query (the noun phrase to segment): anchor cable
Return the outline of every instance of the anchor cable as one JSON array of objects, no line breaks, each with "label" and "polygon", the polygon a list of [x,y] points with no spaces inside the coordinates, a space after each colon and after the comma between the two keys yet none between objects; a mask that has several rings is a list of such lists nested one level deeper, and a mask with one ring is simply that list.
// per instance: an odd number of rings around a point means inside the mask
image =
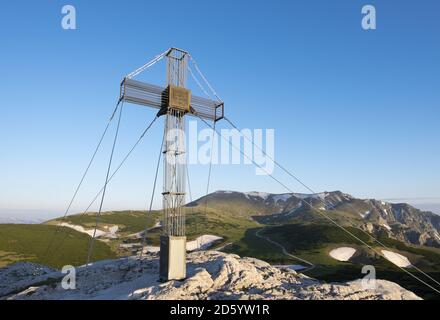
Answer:
[{"label": "anchor cable", "polygon": [[96,147],[83,174],[65,211],[61,219],[61,224],[58,224],[56,229],[53,235],[45,252],[43,258],[44,262],[47,257],[49,252],[54,242],[56,236],[60,230],[62,222],[65,220],[78,193],[86,177],[98,151],[106,135],[110,125],[118,109],[122,99],[119,99],[109,119]]},{"label": "anchor cable", "polygon": [[[136,142],[125,156],[123,159],[113,172],[110,177],[108,181],[109,184],[120,169],[139,144],[149,130],[158,118],[158,116],[156,116],[149,124],[144,130]],[[102,187],[96,194],[92,199],[91,201],[85,210],[84,209],[80,215],[80,216],[84,216],[95,202],[101,194],[103,191],[104,187]],[[60,249],[67,237],[72,231],[68,230],[65,235],[65,236],[60,242],[58,246],[53,252],[57,252]]]},{"label": "anchor cable", "polygon": [[[213,157],[214,151],[213,153],[214,147],[214,142],[216,131],[216,122],[214,122],[212,129],[211,145],[210,160],[208,174],[206,189],[205,200],[204,214],[206,218],[207,215],[208,207],[208,198],[210,183],[212,171],[212,165]],[[199,246],[198,243],[197,241],[197,245]],[[203,242],[203,237],[202,240]]]},{"label": "anchor cable", "polygon": [[[165,130],[164,132],[158,158],[153,186],[152,193],[149,206],[148,216],[151,216],[152,211],[152,207],[155,194],[156,187],[159,169],[163,151],[163,146],[165,138]],[[141,260],[143,255],[144,249],[146,245],[147,232],[148,228],[148,219],[147,219],[144,231],[141,250],[139,256],[139,261]]]},{"label": "anchor cable", "polygon": [[109,179],[109,176],[115,148],[117,140],[119,133],[120,125],[122,116],[123,106],[124,106],[122,103],[119,113],[118,121],[117,125],[114,139],[110,156],[107,170],[105,182],[103,191],[99,208],[96,219],[95,224],[93,235],[90,244],[87,257],[86,267],[89,265],[91,257],[96,236],[96,233],[100,219],[101,214],[104,201],[107,187]]}]

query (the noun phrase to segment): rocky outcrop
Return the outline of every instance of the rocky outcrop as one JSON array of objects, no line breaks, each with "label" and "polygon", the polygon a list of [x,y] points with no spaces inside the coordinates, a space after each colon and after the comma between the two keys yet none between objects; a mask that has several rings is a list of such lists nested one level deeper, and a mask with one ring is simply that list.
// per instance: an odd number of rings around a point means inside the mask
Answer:
[{"label": "rocky outcrop", "polygon": [[14,292],[18,292],[30,286],[46,281],[51,278],[59,278],[62,274],[54,269],[52,268],[29,262],[21,262],[10,266],[2,268],[0,268],[0,297],[5,296]]},{"label": "rocky outcrop", "polygon": [[379,300],[412,299],[420,299],[416,295],[394,283],[382,280],[376,280],[376,289],[365,289],[360,280],[346,283],[322,283],[287,268],[274,267],[265,262],[252,258],[241,258],[235,255],[212,251],[201,251],[188,254],[187,277],[184,281],[171,281],[163,283],[158,283],[158,261],[157,256],[153,255],[148,256],[140,261],[134,257],[115,260],[103,261],[91,265],[87,268],[81,267],[77,269],[77,279],[76,288],[72,290],[64,290],[60,283],[49,285],[30,285],[20,292],[2,297],[8,299],[145,299],[149,300],[164,299],[281,299],[286,300],[309,299],[348,299],[353,300],[366,299]]}]

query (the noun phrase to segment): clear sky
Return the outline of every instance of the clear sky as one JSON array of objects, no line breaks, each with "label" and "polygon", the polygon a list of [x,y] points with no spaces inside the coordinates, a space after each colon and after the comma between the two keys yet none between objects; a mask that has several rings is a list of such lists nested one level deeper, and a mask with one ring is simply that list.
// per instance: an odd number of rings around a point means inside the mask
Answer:
[{"label": "clear sky", "polygon": [[[440,124],[440,42],[440,2],[435,0],[388,1],[358,0],[320,1],[316,0],[292,1],[16,1],[3,3],[0,13],[0,109],[0,215],[39,214],[60,214],[67,205],[118,97],[120,82],[125,75],[170,46],[180,47],[190,51],[225,103],[227,115],[242,128],[275,128],[275,158],[316,191],[340,190],[358,197],[388,199],[428,198],[417,201],[437,205],[440,201]],[[150,195],[163,124],[161,120],[154,127],[109,187],[105,209],[145,208]],[[250,165],[213,166],[211,190],[223,189],[245,191],[286,192],[268,177],[256,176]],[[115,159],[116,164],[155,114],[155,110],[126,104]],[[113,127],[73,208],[72,213],[82,210],[103,183]],[[205,193],[207,166],[190,166],[193,199]],[[377,30],[366,31],[361,28],[361,7],[366,4],[374,4],[377,11]],[[77,11],[77,30],[63,30],[61,9],[64,4],[73,4]],[[296,192],[307,192],[297,183],[276,169],[275,175]],[[146,75],[148,81],[161,83],[165,69],[163,63]],[[156,196],[155,207],[160,207],[160,196]]]}]

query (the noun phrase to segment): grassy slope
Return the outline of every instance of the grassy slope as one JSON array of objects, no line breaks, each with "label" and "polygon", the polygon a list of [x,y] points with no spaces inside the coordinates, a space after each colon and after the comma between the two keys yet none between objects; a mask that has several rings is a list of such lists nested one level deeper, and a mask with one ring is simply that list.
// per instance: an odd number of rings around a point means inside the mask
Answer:
[{"label": "grassy slope", "polygon": [[[186,233],[189,241],[194,239],[203,234],[209,234],[221,236],[225,239],[216,243],[217,247],[225,244],[237,242],[245,236],[246,230],[260,226],[261,225],[245,216],[225,213],[222,210],[209,208],[206,212],[204,205],[186,208]],[[111,225],[119,225],[118,234],[121,238],[108,241],[111,248],[120,255],[128,255],[129,251],[120,249],[119,245],[124,242],[137,242],[140,240],[129,240],[130,235],[144,230],[146,225],[149,229],[157,222],[160,217],[161,211],[154,211],[149,217],[145,211],[117,211],[103,213],[100,219],[99,227]],[[93,228],[96,220],[96,216],[93,212],[85,215],[74,215],[66,217],[64,221],[68,223],[82,226],[86,228]],[[159,240],[160,230],[156,229],[147,232],[147,245],[159,245]],[[61,222],[61,219],[56,219],[47,222],[47,224],[55,224]]]},{"label": "grassy slope", "polygon": [[[239,216],[232,216],[210,208],[209,207],[205,213],[205,208],[201,206],[191,208],[186,208],[186,234],[189,241],[194,239],[203,234],[209,234],[223,237],[223,240],[216,243],[216,247],[222,246],[229,243],[234,243],[239,241],[245,236],[246,230],[260,226],[260,225],[251,219]],[[157,245],[159,244],[159,230],[155,230],[147,233],[147,240],[150,244]]]},{"label": "grassy slope", "polygon": [[[292,215],[283,216],[282,215],[278,218],[271,220],[266,220],[266,223],[274,225],[283,224],[309,223],[324,224],[329,224],[331,223],[319,210],[306,208],[308,209],[302,209]],[[364,223],[359,214],[349,212],[336,209],[329,211],[324,211],[325,215],[329,216],[336,222],[341,225],[346,226],[351,226],[353,225],[358,226]]]},{"label": "grassy slope", "polygon": [[[80,265],[86,263],[87,251],[90,239],[88,235],[66,228],[60,228],[58,233],[55,233],[57,227],[50,225],[30,225],[4,224],[0,226],[0,266],[4,266],[19,261],[25,261],[41,263],[58,268],[68,264],[73,265]],[[105,259],[114,258],[115,254],[107,244],[97,241],[95,245],[94,253],[92,259],[93,261]],[[48,254],[45,254],[50,243],[53,244]]]},{"label": "grassy slope", "polygon": [[195,207],[204,208],[206,199],[208,202],[209,208],[214,211],[223,213],[224,214],[235,217],[248,218],[254,215],[258,215],[267,214],[273,213],[277,211],[275,207],[269,206],[261,202],[254,201],[247,199],[242,193],[222,194],[214,193],[209,195],[208,194],[208,198],[204,197],[195,201],[188,206],[194,205]]},{"label": "grassy slope", "polygon": [[[137,211],[127,210],[125,211],[113,211],[102,213],[99,219],[99,223],[98,228],[109,225],[118,225],[119,229],[118,232],[125,234],[136,233],[144,230],[145,226],[152,227],[159,217],[160,212],[155,211],[150,215],[145,211]],[[82,226],[87,229],[94,228],[96,220],[96,213],[88,213],[68,216],[63,220],[61,219],[55,219],[47,222],[47,224],[54,224],[61,221],[72,224]]]}]

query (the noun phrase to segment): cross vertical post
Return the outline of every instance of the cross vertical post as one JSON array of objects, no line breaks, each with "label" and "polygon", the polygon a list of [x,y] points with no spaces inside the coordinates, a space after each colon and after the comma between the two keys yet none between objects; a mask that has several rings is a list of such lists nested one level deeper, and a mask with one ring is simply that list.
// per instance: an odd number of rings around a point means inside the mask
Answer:
[{"label": "cross vertical post", "polygon": [[185,114],[189,109],[189,91],[185,89],[187,64],[188,57],[186,52],[176,49],[172,49],[167,55],[167,80],[168,90],[167,90],[169,105],[165,118],[164,163],[163,204],[162,234],[160,241],[160,278],[162,281],[175,280],[183,280],[186,276],[186,248],[185,225],[185,214],[182,207],[185,205],[186,165],[185,138]]}]

